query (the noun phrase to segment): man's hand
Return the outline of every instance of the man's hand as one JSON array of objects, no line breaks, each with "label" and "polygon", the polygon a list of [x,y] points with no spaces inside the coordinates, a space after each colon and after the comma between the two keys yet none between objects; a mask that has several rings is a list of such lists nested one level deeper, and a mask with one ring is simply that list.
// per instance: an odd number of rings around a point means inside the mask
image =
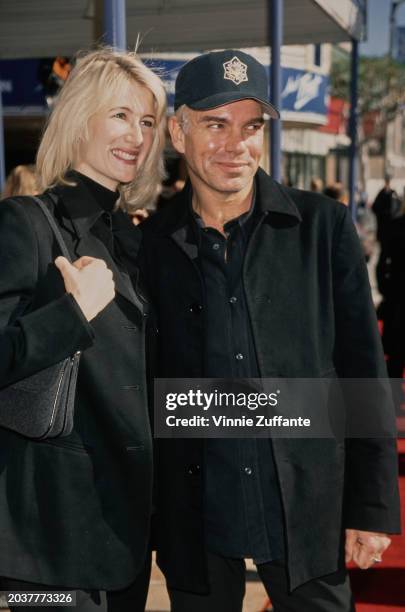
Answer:
[{"label": "man's hand", "polygon": [[347,564],[352,560],[362,569],[367,569],[377,563],[381,562],[382,558],[382,554],[389,546],[392,540],[385,534],[381,533],[357,530],[350,529],[346,529],[345,559]]},{"label": "man's hand", "polygon": [[141,208],[130,214],[130,216],[134,225],[138,225],[143,221],[149,217],[149,213],[147,209],[143,208]]},{"label": "man's hand", "polygon": [[85,256],[77,260],[72,265],[64,256],[56,257],[55,264],[62,275],[64,281],[66,292],[71,293],[77,302],[84,314],[89,322],[114,299],[115,294],[114,283],[111,270],[109,270],[103,260]]}]

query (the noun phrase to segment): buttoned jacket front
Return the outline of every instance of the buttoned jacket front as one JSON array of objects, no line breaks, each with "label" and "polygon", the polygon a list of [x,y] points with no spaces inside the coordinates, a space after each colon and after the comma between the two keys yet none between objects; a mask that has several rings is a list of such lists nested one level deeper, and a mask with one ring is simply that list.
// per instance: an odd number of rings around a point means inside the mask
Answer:
[{"label": "buttoned jacket front", "polygon": [[[91,201],[92,195],[83,184],[75,187],[63,186],[53,189],[56,205],[49,202],[73,259],[85,255],[103,259],[113,272],[116,292],[115,299],[89,324],[72,297],[65,293],[62,277],[52,262],[60,254],[53,233],[39,208],[29,197],[3,201],[0,206],[0,324],[0,385],[6,385],[59,361],[78,350],[82,351],[77,388],[73,432],[67,437],[34,441],[0,428],[0,575],[41,584],[102,590],[121,589],[133,582],[144,561],[148,543],[151,506],[152,472],[151,438],[146,398],[144,340],[145,305],[136,290],[136,274],[130,279],[116,263],[105,245],[92,230],[105,212]],[[129,247],[128,258],[134,260],[139,243],[137,230],[129,221],[114,235]]]},{"label": "buttoned jacket front", "polygon": [[[256,177],[256,195],[260,216],[249,242],[242,273],[260,373],[263,378],[319,378],[323,377],[370,378],[386,376],[384,362],[363,255],[347,208],[321,195],[282,187],[260,169]],[[393,533],[399,531],[399,511],[395,440],[273,439],[273,446],[283,503],[287,542],[287,564],[292,589],[312,578],[334,572],[343,564],[343,534],[345,527]],[[156,313],[158,329],[156,375],[163,377],[196,378],[203,376],[205,288],[196,263],[198,252],[188,224],[189,186],[184,191],[160,213],[142,225],[143,235],[140,262]],[[203,441],[192,440],[158,440],[156,454],[158,501],[156,528],[158,558],[171,588],[203,592],[207,591],[202,515]],[[385,414],[385,428],[394,432],[392,408],[388,397],[384,406],[374,404],[370,409]]]}]

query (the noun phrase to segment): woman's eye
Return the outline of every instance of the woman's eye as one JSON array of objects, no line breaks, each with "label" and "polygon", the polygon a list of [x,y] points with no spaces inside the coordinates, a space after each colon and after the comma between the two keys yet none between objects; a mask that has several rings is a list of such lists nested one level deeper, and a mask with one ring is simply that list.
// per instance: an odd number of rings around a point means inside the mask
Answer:
[{"label": "woman's eye", "polygon": [[141,124],[143,127],[152,128],[154,127],[154,122],[151,120],[145,119],[141,121]]},{"label": "woman's eye", "polygon": [[119,113],[115,113],[114,116],[116,118],[122,119],[126,119],[126,113],[124,112],[117,112]]}]

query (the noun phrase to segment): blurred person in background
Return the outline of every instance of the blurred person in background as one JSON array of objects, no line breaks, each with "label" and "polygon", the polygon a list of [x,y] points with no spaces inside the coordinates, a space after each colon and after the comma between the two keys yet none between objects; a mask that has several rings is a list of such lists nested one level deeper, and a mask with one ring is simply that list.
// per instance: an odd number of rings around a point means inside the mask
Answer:
[{"label": "blurred person in background", "polygon": [[39,186],[35,166],[30,164],[31,165],[19,165],[12,169],[7,177],[2,195],[2,198],[7,198],[12,196],[27,195],[35,195],[39,193]]},{"label": "blurred person in background", "polygon": [[405,399],[402,386],[405,363],[405,200],[403,196],[400,208],[396,210],[396,218],[384,223],[384,244],[383,279],[380,283],[382,290],[383,299],[378,308],[378,315],[383,324],[382,336],[384,349],[387,359],[387,368],[389,376],[395,380],[393,384],[394,398],[398,415],[403,414],[401,407]]},{"label": "blurred person in background", "polygon": [[[145,367],[145,330],[149,306],[137,283],[138,271],[134,263],[140,235],[127,214],[149,205],[163,176],[162,150],[164,145],[165,93],[160,79],[134,54],[102,49],[80,56],[60,92],[51,113],[38,151],[37,168],[44,193],[41,197],[58,224],[74,264],[61,256],[53,232],[37,204],[30,197],[16,196],[0,203],[0,387],[8,386],[81,351],[73,430],[67,437],[32,440],[0,427],[0,589],[6,591],[77,590],[77,612],[140,612],[144,610],[150,572],[149,529],[152,505],[152,444],[147,403]],[[48,610],[71,610],[71,606],[55,605]],[[19,605],[17,611],[38,609]]]},{"label": "blurred person in background", "polygon": [[376,224],[375,217],[368,205],[367,193],[363,192],[359,192],[359,200],[357,201],[356,212],[356,220],[355,224],[359,236],[367,263],[373,257],[376,247]]},{"label": "blurred person in background", "polygon": [[337,201],[342,203],[347,206],[348,204],[348,193],[344,188],[341,182],[337,182],[327,185],[323,190],[323,194]]},{"label": "blurred person in background", "polygon": [[311,180],[310,185],[310,189],[311,191],[321,193],[323,189],[323,181],[321,178],[317,177],[313,177]]},{"label": "blurred person in background", "polygon": [[401,209],[401,202],[395,190],[391,188],[391,177],[388,173],[384,179],[384,185],[377,195],[373,203],[372,208],[377,220],[377,239],[380,243],[382,252],[384,251],[390,236],[390,224],[392,219],[396,218]]},{"label": "blurred person in background", "polygon": [[377,224],[377,240],[380,246],[380,252],[376,269],[376,275],[378,288],[383,297],[386,292],[386,284],[389,274],[388,268],[389,266],[389,255],[391,232],[391,222],[400,214],[401,208],[401,201],[396,192],[391,186],[391,176],[386,174],[384,180],[384,185],[377,195],[372,205],[372,210],[375,215]]},{"label": "blurred person in background", "polygon": [[167,158],[166,163],[167,176],[162,184],[156,204],[156,211],[158,211],[170,204],[175,195],[182,191],[183,188],[187,179],[187,170],[184,161],[181,157]]}]

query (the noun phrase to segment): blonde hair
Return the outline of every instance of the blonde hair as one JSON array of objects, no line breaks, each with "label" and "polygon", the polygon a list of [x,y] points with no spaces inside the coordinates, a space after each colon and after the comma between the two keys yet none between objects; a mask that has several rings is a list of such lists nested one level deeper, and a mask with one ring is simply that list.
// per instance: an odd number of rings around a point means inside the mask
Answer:
[{"label": "blonde hair", "polygon": [[31,164],[29,165],[19,165],[13,168],[7,177],[2,195],[3,198],[24,195],[35,195],[39,193],[39,186],[36,173],[35,172],[35,166]]},{"label": "blonde hair", "polygon": [[93,115],[107,106],[119,88],[131,81],[148,89],[153,94],[156,110],[156,122],[154,138],[151,148],[136,177],[133,182],[119,185],[120,195],[119,206],[129,212],[148,205],[155,200],[158,187],[164,177],[164,168],[162,155],[165,142],[166,94],[160,78],[144,64],[135,52],[117,51],[107,47],[90,52],[78,58],[76,64],[59,94],[47,123],[37,154],[37,169],[42,188],[46,189],[57,184],[66,184],[66,174],[77,160],[81,143],[89,139],[88,130],[89,121]]}]

